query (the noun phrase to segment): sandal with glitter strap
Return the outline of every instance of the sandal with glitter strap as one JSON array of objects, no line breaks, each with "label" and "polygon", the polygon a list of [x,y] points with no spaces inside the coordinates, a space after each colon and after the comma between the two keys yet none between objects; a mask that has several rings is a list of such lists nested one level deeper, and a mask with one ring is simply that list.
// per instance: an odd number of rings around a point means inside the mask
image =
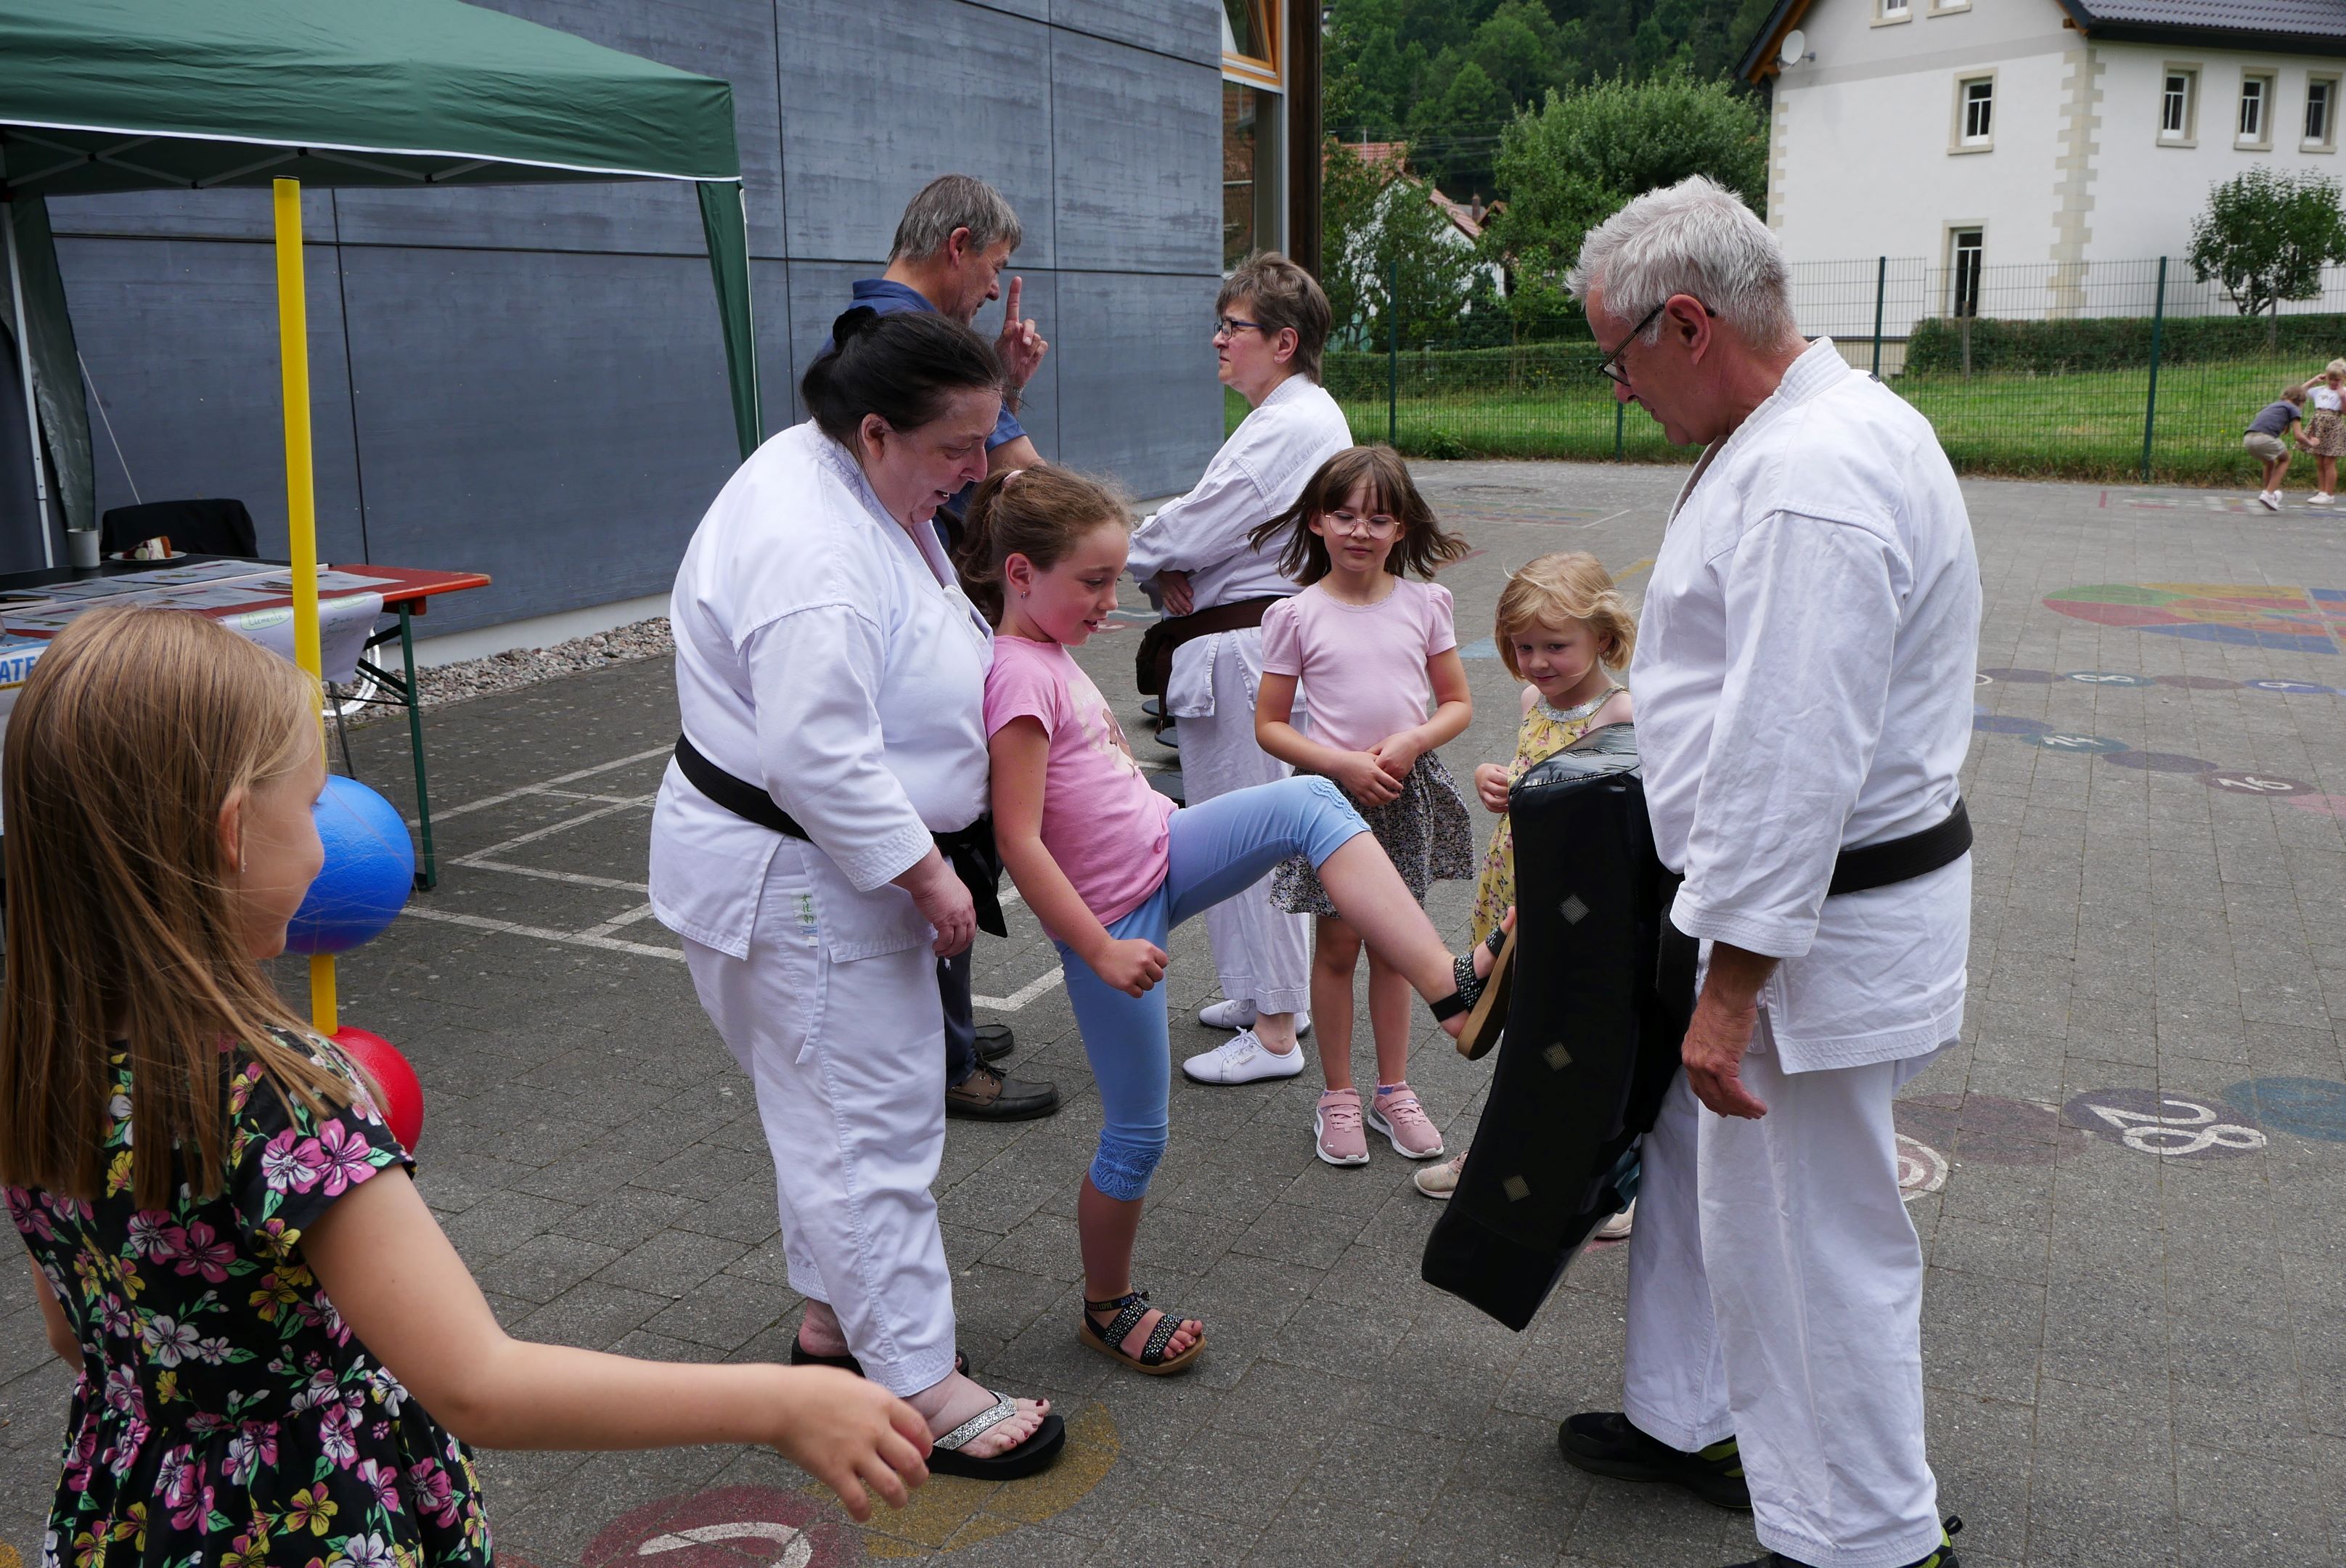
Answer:
[{"label": "sandal with glitter strap", "polygon": [[[1164,1312],[1137,1357],[1123,1349],[1123,1341],[1153,1309],[1147,1292],[1132,1291],[1122,1297],[1104,1301],[1085,1300],[1079,1336],[1081,1342],[1144,1374],[1161,1377],[1185,1370],[1204,1349],[1206,1342],[1202,1323],[1195,1341],[1180,1354],[1168,1357],[1166,1349],[1185,1320],[1170,1311]],[[1093,1320],[1093,1313],[1116,1312],[1116,1316],[1105,1329]]]},{"label": "sandal with glitter strap", "polygon": [[1449,996],[1427,1003],[1434,1019],[1443,1022],[1464,1013],[1468,1017],[1454,1043],[1460,1053],[1474,1061],[1488,1054],[1504,1032],[1511,993],[1515,933],[1511,923],[1502,930],[1494,930],[1486,944],[1494,957],[1490,973],[1480,977],[1474,972],[1472,952],[1454,959],[1454,978],[1458,988]]},{"label": "sandal with glitter strap", "polygon": [[961,1476],[985,1481],[1007,1481],[1032,1474],[1055,1462],[1066,1442],[1064,1420],[1055,1411],[1046,1414],[1039,1427],[1025,1441],[1001,1454],[986,1457],[967,1456],[960,1451],[970,1441],[1017,1414],[1016,1401],[1011,1397],[993,1390],[995,1403],[934,1440],[926,1465],[931,1474]]}]

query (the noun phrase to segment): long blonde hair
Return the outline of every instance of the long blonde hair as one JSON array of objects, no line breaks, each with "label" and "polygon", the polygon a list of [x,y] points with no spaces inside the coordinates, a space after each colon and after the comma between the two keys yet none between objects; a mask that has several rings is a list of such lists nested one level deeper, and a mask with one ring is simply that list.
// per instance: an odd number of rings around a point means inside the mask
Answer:
[{"label": "long blonde hair", "polygon": [[317,687],[294,666],[200,615],[157,609],[106,608],[86,613],[53,641],[26,683],[10,719],[0,784],[5,818],[6,972],[0,1001],[0,1180],[94,1200],[105,1186],[112,1053],[127,1050],[132,1077],[133,1188],[140,1208],[168,1207],[176,1148],[197,1191],[213,1196],[222,1183],[224,1053],[239,1045],[309,1106],[352,1101],[352,1084],[270,1033],[310,1033],[244,947],[231,864],[219,828],[230,795],[280,779],[317,757]]},{"label": "long blonde hair", "polygon": [[1502,662],[1515,678],[1524,679],[1512,645],[1515,636],[1535,625],[1560,626],[1570,621],[1586,622],[1604,642],[1599,654],[1602,664],[1617,672],[1627,669],[1637,639],[1637,625],[1624,596],[1596,557],[1585,552],[1558,552],[1541,556],[1511,574],[1499,597],[1495,617],[1495,639]]}]

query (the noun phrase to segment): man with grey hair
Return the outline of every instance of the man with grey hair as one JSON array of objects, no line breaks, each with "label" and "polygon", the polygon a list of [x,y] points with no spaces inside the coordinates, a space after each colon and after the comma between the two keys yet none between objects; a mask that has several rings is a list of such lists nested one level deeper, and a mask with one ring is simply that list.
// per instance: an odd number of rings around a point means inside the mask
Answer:
[{"label": "man with grey hair", "polygon": [[[987,301],[1004,296],[999,279],[1024,234],[1012,205],[989,184],[970,176],[949,173],[933,179],[913,197],[900,219],[884,274],[853,283],[852,303],[884,314],[901,311],[933,311],[969,324]],[[969,949],[937,964],[946,1036],[945,1080],[947,1113],[960,1118],[1001,1121],[1026,1119],[1054,1113],[1062,1102],[1055,1084],[1010,1077],[991,1065],[1015,1049],[1010,1028],[1001,1024],[974,1023]],[[1033,321],[1021,316],[1022,279],[1010,278],[1002,325],[994,346],[1015,388],[1023,390],[1049,348]],[[1032,466],[1043,461],[1006,398],[986,444],[989,473]],[[938,510],[934,524],[949,552],[958,545],[961,517],[974,491],[972,486]]]},{"label": "man with grey hair", "polygon": [[1574,1415],[1558,1434],[1566,1459],[1598,1474],[1678,1483],[1723,1506],[1750,1506],[1766,1557],[1741,1568],[1954,1568],[1925,1451],[1920,1332],[1923,1257],[1901,1196],[1892,1096],[1960,1033],[1969,931],[1971,837],[1956,779],[1969,746],[1981,591],[1964,498],[1927,421],[1821,340],[1804,343],[1792,319],[1785,262],[1773,234],[1732,194],[1699,177],[1637,199],[1588,237],[1568,284],[1583,303],[1619,399],[1644,406],[1676,443],[1704,446],[1658,545],[1630,677],[1655,848],[1676,884],[1665,941],[1700,944],[1701,969],[1679,1076],[1644,1147],[1638,1221],[1631,1249],[1624,1411]]}]

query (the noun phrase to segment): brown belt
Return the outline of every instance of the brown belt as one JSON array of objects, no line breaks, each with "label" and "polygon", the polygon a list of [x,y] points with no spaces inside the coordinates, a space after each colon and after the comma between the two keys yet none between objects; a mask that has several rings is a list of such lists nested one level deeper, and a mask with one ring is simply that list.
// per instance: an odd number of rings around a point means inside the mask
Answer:
[{"label": "brown belt", "polygon": [[1163,697],[1169,684],[1174,651],[1181,645],[1200,636],[1260,626],[1268,608],[1287,596],[1269,596],[1217,606],[1185,616],[1162,619],[1147,630],[1136,652],[1136,682],[1141,695]]}]

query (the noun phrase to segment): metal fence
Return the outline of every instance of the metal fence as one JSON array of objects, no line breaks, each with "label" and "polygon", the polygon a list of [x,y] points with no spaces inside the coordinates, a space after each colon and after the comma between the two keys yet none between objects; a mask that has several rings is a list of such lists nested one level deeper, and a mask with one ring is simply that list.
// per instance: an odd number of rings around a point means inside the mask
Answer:
[{"label": "metal fence", "polygon": [[[1797,263],[1793,293],[1802,332],[1831,337],[1851,365],[1874,373],[1930,419],[1956,467],[1976,473],[2245,485],[2257,474],[2239,436],[2259,409],[2346,351],[2346,270],[2331,269],[2315,298],[2284,303],[2279,312],[2243,317],[2218,283],[2198,281],[2179,258],[2065,265],[1937,266],[1914,258]],[[1327,356],[1327,383],[1350,414],[1357,439],[1389,441],[1414,455],[1683,460],[1643,411],[1620,407],[1596,367],[1600,353],[1581,321],[1557,311],[1540,317],[1487,298],[1454,321],[1356,321]],[[2292,473],[2311,484],[2312,459],[2300,453]]]}]

